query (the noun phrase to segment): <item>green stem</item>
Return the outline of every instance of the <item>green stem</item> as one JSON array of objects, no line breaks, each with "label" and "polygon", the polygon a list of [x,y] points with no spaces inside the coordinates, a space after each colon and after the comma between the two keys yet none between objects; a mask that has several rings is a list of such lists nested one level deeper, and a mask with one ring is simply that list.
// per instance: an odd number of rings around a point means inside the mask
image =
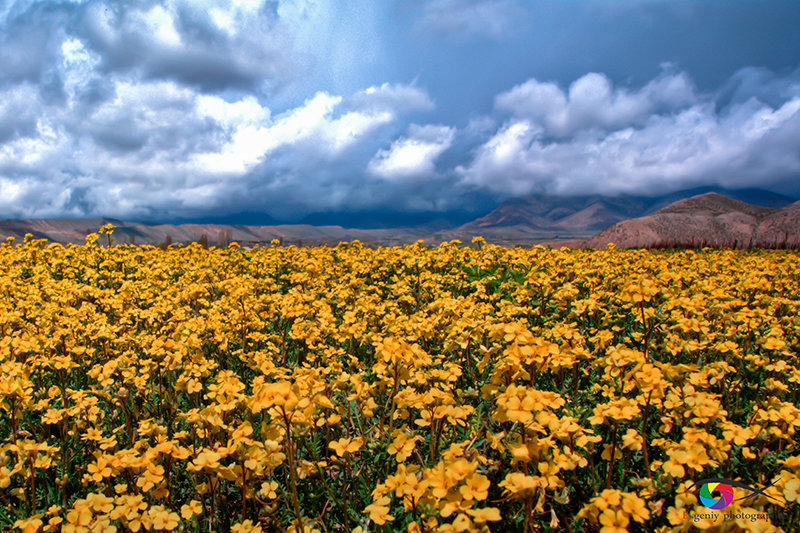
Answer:
[{"label": "green stem", "polygon": [[615,451],[616,447],[617,433],[619,422],[615,421],[613,430],[612,431],[611,454],[607,476],[606,483],[606,489],[610,488],[611,479],[615,458]]},{"label": "green stem", "polygon": [[287,447],[287,455],[289,463],[289,471],[290,483],[292,502],[298,524],[297,529],[302,533],[304,530],[302,516],[300,509],[297,490],[295,461],[294,452],[294,444],[291,435],[291,423],[285,409],[282,408],[283,419],[286,427]]}]

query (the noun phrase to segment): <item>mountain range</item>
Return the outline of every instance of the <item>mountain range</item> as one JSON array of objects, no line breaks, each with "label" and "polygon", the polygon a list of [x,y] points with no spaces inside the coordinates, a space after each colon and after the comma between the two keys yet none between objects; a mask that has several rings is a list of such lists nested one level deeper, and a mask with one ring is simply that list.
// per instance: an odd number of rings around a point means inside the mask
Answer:
[{"label": "mountain range", "polygon": [[0,239],[12,236],[19,240],[26,234],[60,243],[83,243],[86,235],[107,223],[115,224],[116,244],[162,244],[196,242],[224,246],[233,241],[246,245],[264,244],[276,239],[285,244],[335,245],[342,241],[358,240],[371,245],[393,245],[411,243],[421,239],[431,244],[457,239],[467,242],[475,236],[483,236],[489,242],[504,245],[543,244],[600,247],[611,241],[621,247],[640,246],[755,246],[770,247],[797,244],[800,222],[800,203],[789,197],[759,189],[728,190],[717,188],[701,188],[654,197],[623,195],[614,197],[533,195],[507,200],[485,215],[460,225],[457,220],[444,218],[415,225],[398,227],[347,228],[340,225],[278,224],[267,215],[251,213],[244,220],[262,222],[253,224],[231,224],[228,218],[199,220],[176,224],[130,222],[107,218],[65,218],[0,220]]},{"label": "mountain range", "polygon": [[790,197],[759,189],[728,190],[716,187],[705,187],[685,190],[675,193],[654,197],[623,195],[612,197],[596,195],[592,196],[556,196],[540,195],[515,198],[504,202],[497,208],[485,216],[464,225],[463,228],[483,228],[525,225],[541,229],[562,230],[577,232],[598,231],[620,221],[648,214],[679,200],[708,193],[717,193],[736,200],[745,201],[764,207],[781,208],[796,200]]}]

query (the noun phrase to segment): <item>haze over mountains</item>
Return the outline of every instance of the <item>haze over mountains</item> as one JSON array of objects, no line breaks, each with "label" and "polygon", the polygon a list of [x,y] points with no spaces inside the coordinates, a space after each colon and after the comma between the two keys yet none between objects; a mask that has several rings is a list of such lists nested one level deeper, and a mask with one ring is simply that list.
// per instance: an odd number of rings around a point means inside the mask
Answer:
[{"label": "haze over mountains", "polygon": [[[267,214],[253,213],[181,224],[163,224],[123,221],[106,218],[65,218],[0,220],[0,238],[12,236],[19,240],[26,234],[60,243],[83,243],[86,235],[108,222],[115,224],[116,244],[160,244],[197,242],[224,246],[233,241],[245,245],[264,244],[276,239],[285,244],[335,245],[342,241],[358,240],[370,244],[391,245],[409,243],[422,239],[430,245],[455,238],[467,243],[473,236],[484,236],[488,242],[506,245],[530,245],[544,242],[577,246],[603,247],[610,241],[621,247],[686,246],[764,247],[797,246],[800,235],[800,203],[789,197],[759,189],[726,190],[717,188],[687,190],[659,197],[627,196],[561,196],[533,195],[507,200],[485,215],[460,225],[445,217],[411,226],[346,228],[341,225],[278,224]],[[363,222],[368,219],[354,214],[347,222]],[[375,213],[378,225],[385,224],[386,219]],[[249,220],[262,222],[256,224],[228,223]],[[321,221],[330,218],[320,214]]]}]

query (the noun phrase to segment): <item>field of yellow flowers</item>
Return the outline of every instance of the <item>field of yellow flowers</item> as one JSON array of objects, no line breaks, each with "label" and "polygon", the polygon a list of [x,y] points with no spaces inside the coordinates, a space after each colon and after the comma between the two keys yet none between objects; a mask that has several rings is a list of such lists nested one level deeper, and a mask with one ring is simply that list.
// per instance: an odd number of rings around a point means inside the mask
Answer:
[{"label": "field of yellow flowers", "polygon": [[[800,309],[800,253],[781,251],[692,251],[507,249],[483,243],[367,249],[357,242],[314,248],[281,247],[229,248],[105,246],[113,229],[105,227],[83,246],[50,244],[35,239],[0,245],[0,527],[31,531],[234,531],[338,532],[585,531],[796,531],[800,522],[800,454],[797,449]],[[728,478],[768,490],[724,509],[736,517],[710,519],[691,485],[702,478]],[[768,519],[747,517],[755,512],[772,512]]]}]

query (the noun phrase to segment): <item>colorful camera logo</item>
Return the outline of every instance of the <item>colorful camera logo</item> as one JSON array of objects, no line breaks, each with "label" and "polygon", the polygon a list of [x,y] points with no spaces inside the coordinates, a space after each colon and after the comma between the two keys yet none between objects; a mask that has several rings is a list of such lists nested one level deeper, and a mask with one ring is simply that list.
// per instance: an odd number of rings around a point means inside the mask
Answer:
[{"label": "colorful camera logo", "polygon": [[[715,510],[720,510],[725,508],[732,503],[734,496],[733,488],[730,485],[723,483],[712,482],[703,484],[699,493],[699,499],[705,507]],[[717,498],[713,496],[714,492],[718,492],[721,496]]]}]

